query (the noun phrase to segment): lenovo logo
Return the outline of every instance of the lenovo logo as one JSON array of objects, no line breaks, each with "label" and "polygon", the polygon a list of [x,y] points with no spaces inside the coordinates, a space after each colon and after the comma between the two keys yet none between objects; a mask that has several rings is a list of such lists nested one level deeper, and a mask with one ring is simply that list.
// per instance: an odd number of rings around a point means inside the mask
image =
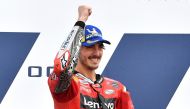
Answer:
[{"label": "lenovo logo", "polygon": [[[88,101],[84,96],[84,105],[91,108],[92,109],[97,109],[101,108],[101,106],[97,100],[96,101],[92,99],[92,101],[89,99]],[[109,103],[105,102],[104,104],[107,108],[108,109],[114,109],[114,103],[112,102],[107,102]]]}]

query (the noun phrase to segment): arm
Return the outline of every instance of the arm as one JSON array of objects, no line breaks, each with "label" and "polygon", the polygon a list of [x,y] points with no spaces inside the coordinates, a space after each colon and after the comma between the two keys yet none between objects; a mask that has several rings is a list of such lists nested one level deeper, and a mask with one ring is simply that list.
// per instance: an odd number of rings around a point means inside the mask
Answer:
[{"label": "arm", "polygon": [[86,6],[81,6],[78,8],[79,14],[78,20],[65,41],[63,43],[60,49],[55,58],[54,63],[54,68],[53,72],[50,76],[48,80],[48,82],[51,92],[54,93],[58,94],[66,91],[66,90],[75,86],[77,86],[72,76],[72,72],[74,69],[77,63],[78,54],[80,46],[80,40],[82,36],[83,38],[83,30],[85,26],[85,22],[86,22],[88,18],[91,13],[91,8],[90,8]]},{"label": "arm", "polygon": [[123,87],[120,94],[121,94],[119,100],[119,102],[117,104],[117,108],[120,109],[134,109],[134,107],[130,94],[126,89],[124,85]]},{"label": "arm", "polygon": [[78,21],[73,28],[66,40],[62,45],[61,48],[57,54],[54,61],[54,71],[53,71],[58,78],[59,78],[55,88],[55,93],[59,93],[63,92],[69,87],[71,79],[72,79],[72,73],[77,63],[76,63],[77,61],[78,53],[80,45],[80,41],[79,40],[82,36],[83,31],[85,24],[84,22]]}]

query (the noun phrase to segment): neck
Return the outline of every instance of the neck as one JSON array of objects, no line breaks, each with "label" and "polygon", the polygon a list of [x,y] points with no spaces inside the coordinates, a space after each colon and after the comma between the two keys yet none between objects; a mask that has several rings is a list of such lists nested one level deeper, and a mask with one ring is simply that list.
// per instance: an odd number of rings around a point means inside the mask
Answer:
[{"label": "neck", "polygon": [[79,62],[75,68],[76,71],[82,74],[86,77],[92,80],[92,81],[96,81],[96,75],[95,70],[91,70],[83,66],[82,66]]}]

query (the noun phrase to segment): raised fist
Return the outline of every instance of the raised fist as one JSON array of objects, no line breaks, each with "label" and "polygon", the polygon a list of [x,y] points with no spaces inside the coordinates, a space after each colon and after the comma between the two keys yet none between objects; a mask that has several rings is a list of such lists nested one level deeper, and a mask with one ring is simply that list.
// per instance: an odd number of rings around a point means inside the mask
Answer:
[{"label": "raised fist", "polygon": [[91,7],[86,5],[82,5],[78,7],[78,15],[79,13],[78,21],[81,21],[86,22],[89,16],[91,15],[92,11]]}]

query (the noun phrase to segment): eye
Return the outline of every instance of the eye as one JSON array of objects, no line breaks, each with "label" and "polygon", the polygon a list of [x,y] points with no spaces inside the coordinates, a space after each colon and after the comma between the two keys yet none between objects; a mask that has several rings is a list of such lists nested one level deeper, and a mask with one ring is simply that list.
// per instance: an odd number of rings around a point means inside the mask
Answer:
[{"label": "eye", "polygon": [[103,43],[100,43],[99,46],[100,48],[105,49],[105,47]]}]

